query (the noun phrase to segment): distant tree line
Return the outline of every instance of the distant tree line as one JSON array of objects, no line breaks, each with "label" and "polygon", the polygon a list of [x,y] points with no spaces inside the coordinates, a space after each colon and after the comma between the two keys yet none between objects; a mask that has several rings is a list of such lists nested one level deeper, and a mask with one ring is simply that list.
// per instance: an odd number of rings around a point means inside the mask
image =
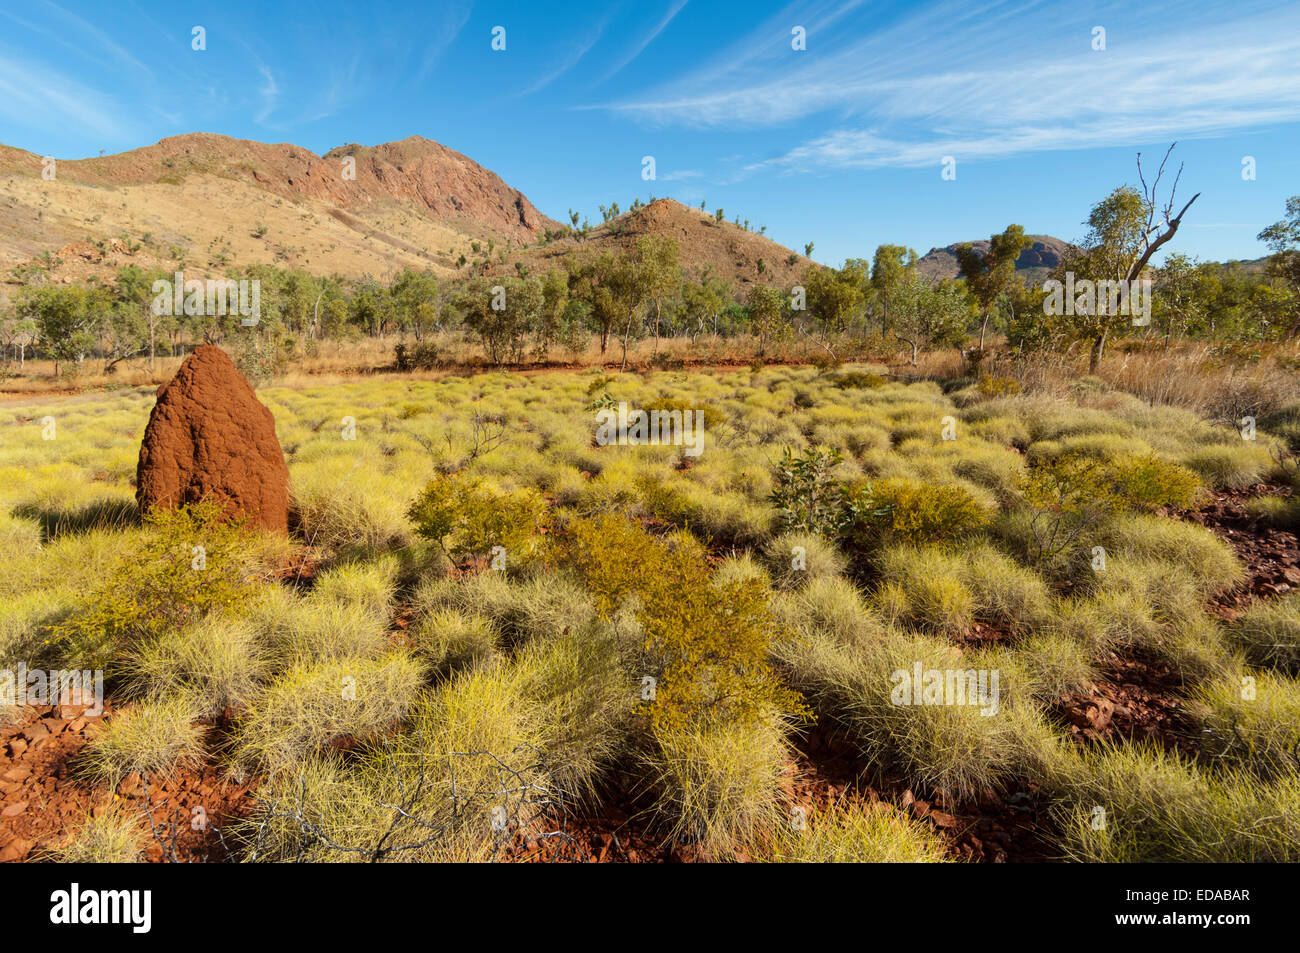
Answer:
[{"label": "distant tree line", "polygon": [[958,247],[959,278],[935,281],[921,274],[914,249],[882,244],[871,259],[851,258],[838,268],[811,264],[790,288],[758,283],[742,290],[706,269],[688,275],[675,240],[643,235],[629,251],[607,251],[581,259],[571,252],[562,265],[538,276],[518,262],[515,275],[441,279],[431,272],[406,269],[391,279],[327,277],[262,264],[227,272],[225,277],[260,282],[260,315],[256,327],[241,326],[239,314],[157,313],[155,282],[173,280],[173,274],[127,265],[109,282],[24,284],[0,304],[0,357],[12,367],[39,356],[74,370],[94,356],[109,370],[122,360],[180,354],[202,341],[233,343],[253,335],[276,341],[382,339],[404,344],[404,355],[433,353],[438,337],[452,332],[472,335],[492,363],[517,363],[585,350],[595,336],[602,353],[625,364],[635,342],[679,338],[752,336],[759,356],[792,339],[803,338],[834,356],[848,342],[900,353],[914,365],[925,351],[961,346],[969,356],[981,354],[992,334],[1001,335],[1014,355],[1086,345],[1094,367],[1114,339],[1139,334],[1163,343],[1189,338],[1236,342],[1295,341],[1300,335],[1300,195],[1287,201],[1285,217],[1259,234],[1274,252],[1263,267],[1199,262],[1174,252],[1157,267],[1148,266],[1152,246],[1173,237],[1178,219],[1149,192],[1125,185],[1092,207],[1085,241],[1066,255],[1050,276],[1120,281],[1135,270],[1152,283],[1150,322],[1137,326],[1128,315],[1086,309],[1050,314],[1045,288],[1024,283],[1014,265],[1030,241],[1018,224],[990,237],[987,251]]}]

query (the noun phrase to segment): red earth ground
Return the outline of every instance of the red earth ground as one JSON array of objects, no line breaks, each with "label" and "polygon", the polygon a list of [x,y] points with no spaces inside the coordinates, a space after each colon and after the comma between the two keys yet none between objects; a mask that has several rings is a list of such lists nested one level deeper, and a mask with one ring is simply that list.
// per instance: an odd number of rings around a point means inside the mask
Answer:
[{"label": "red earth ground", "polygon": [[[191,830],[191,808],[202,804],[213,827],[256,810],[255,784],[236,784],[215,763],[176,771],[170,778],[128,776],[113,789],[87,781],[77,770],[77,754],[100,722],[113,714],[111,701],[102,717],[86,718],[78,708],[27,709],[24,721],[0,728],[0,861],[35,860],[47,856],[87,815],[125,806],[143,813],[146,803],[161,834],[146,850],[145,860],[219,861],[227,859],[213,830]],[[872,781],[864,774],[851,742],[832,726],[818,726],[799,738],[784,783],[786,796],[811,814],[837,803],[891,802],[931,825],[946,838],[953,859],[989,862],[1030,862],[1054,859],[1032,784],[1013,784],[956,804],[897,783]],[[1116,656],[1103,665],[1101,679],[1089,690],[1058,706],[1054,713],[1082,745],[1102,739],[1147,737],[1194,754],[1177,673],[1162,664]],[[577,860],[587,862],[690,862],[704,859],[696,848],[667,846],[650,824],[645,791],[619,781],[625,776],[613,771],[598,811],[576,809],[563,818],[564,838],[531,838],[518,831],[503,856],[514,861]],[[1248,571],[1245,583],[1213,599],[1210,609],[1228,620],[1255,598],[1278,596],[1300,585],[1300,542],[1294,534],[1273,531],[1248,515],[1246,501],[1281,488],[1263,485],[1245,491],[1217,493],[1208,504],[1193,511],[1167,514],[1203,525],[1231,544]],[[996,641],[1006,634],[990,629],[971,633],[970,642]],[[404,629],[410,617],[399,613],[395,628]]]}]

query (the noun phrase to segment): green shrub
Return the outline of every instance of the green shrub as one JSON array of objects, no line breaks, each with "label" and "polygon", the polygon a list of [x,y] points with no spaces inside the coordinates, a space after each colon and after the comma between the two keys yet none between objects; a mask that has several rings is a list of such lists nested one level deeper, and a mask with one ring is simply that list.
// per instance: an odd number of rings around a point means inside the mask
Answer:
[{"label": "green shrub", "polygon": [[875,389],[881,387],[887,382],[887,378],[870,372],[858,372],[854,371],[841,374],[835,381],[835,387],[842,390],[855,389]]},{"label": "green shrub", "polygon": [[774,711],[797,716],[803,712],[797,698],[780,684],[766,659],[774,631],[765,580],[749,578],[720,585],[711,580],[708,564],[698,544],[680,536],[667,542],[656,541],[640,527],[612,517],[574,522],[569,528],[575,562],[592,587],[605,615],[628,593],[640,598],[638,617],[645,634],[645,651],[656,663],[657,690],[649,709],[656,735],[668,730],[684,730],[684,725],[715,720],[748,722]]},{"label": "green shrub", "polygon": [[639,589],[641,576],[653,572],[665,546],[631,521],[611,514],[597,517],[577,520],[569,525],[566,543],[568,558],[581,573],[600,613],[608,616]]},{"label": "green shrub", "polygon": [[1129,506],[1148,511],[1166,506],[1187,507],[1195,502],[1201,491],[1201,484],[1196,474],[1186,468],[1153,455],[1124,457],[1111,464],[1111,478],[1114,482],[1116,495]]},{"label": "green shrub", "polygon": [[711,430],[725,423],[727,419],[725,412],[713,406],[695,401],[678,398],[661,397],[645,403],[641,409],[648,413],[657,411],[663,413],[695,411],[697,424]]},{"label": "green shrub", "polygon": [[113,661],[115,646],[127,647],[196,621],[211,612],[231,610],[243,604],[256,590],[255,538],[240,524],[226,521],[218,504],[206,502],[182,509],[156,511],[145,518],[149,529],[137,551],[121,554],[105,580],[68,618],[52,628],[49,640],[68,658],[85,667],[104,667]]},{"label": "green shrub", "polygon": [[774,471],[773,480],[774,488],[769,500],[777,509],[779,525],[782,531],[798,531],[833,536],[839,532],[844,520],[844,492],[831,473],[844,460],[841,451],[833,448],[808,448],[799,454],[786,447]]},{"label": "green shrub", "polygon": [[1012,378],[993,375],[987,372],[981,372],[976,385],[980,394],[987,398],[993,398],[1019,394],[1022,388],[1019,382]]},{"label": "green shrub", "polygon": [[435,543],[452,558],[488,557],[497,546],[504,548],[507,561],[525,559],[537,549],[539,535],[547,520],[546,503],[534,489],[524,489],[508,492],[496,489],[464,473],[448,475],[440,474],[432,478],[408,511],[420,537]]},{"label": "green shrub", "polygon": [[1104,521],[1127,509],[1150,510],[1163,506],[1186,506],[1194,501],[1201,488],[1191,472],[1153,456],[1131,456],[1112,460],[1094,459],[1075,451],[1040,460],[1023,475],[1019,488],[1027,515],[1013,527],[1004,523],[1003,530],[1010,530],[1029,560],[1041,565],[1059,565],[1072,554],[1079,543],[1093,536]]},{"label": "green shrub", "polygon": [[1020,488],[1025,505],[1044,517],[1042,551],[1044,556],[1054,554],[1070,544],[1081,528],[1091,527],[1120,507],[1113,485],[1108,481],[1105,463],[1077,454],[1063,454],[1038,463],[1026,472]]},{"label": "green shrub", "polygon": [[849,498],[850,521],[845,531],[846,544],[852,552],[865,553],[880,545],[892,542],[915,544],[962,538],[977,533],[987,525],[990,515],[971,494],[961,487],[953,484],[935,484],[900,478],[890,478],[856,486]]},{"label": "green shrub", "polygon": [[394,353],[396,369],[400,372],[407,372],[415,370],[428,370],[437,367],[440,357],[439,351],[435,343],[429,342],[417,342],[411,346],[401,342],[395,346]]}]

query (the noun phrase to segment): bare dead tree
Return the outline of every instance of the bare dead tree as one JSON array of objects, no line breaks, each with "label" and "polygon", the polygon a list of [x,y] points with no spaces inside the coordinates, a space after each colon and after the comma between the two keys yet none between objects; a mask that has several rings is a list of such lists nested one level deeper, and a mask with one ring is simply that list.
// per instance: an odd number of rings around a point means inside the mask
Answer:
[{"label": "bare dead tree", "polygon": [[[1184,165],[1180,164],[1167,200],[1161,205],[1158,198],[1159,183],[1165,171],[1166,165],[1177,142],[1172,142],[1163,157],[1154,180],[1148,188],[1141,164],[1141,152],[1136,156],[1139,178],[1142,184],[1143,196],[1148,209],[1146,227],[1139,256],[1130,264],[1125,280],[1132,281],[1138,279],[1156,250],[1173,238],[1186,212],[1199,196],[1200,192],[1193,196],[1176,215],[1172,215],[1178,185]],[[1160,221],[1155,221],[1158,208],[1160,212]]]},{"label": "bare dead tree", "polygon": [[462,469],[501,446],[507,439],[507,429],[504,419],[498,415],[486,415],[476,412],[472,420],[472,432],[468,447],[463,454],[463,463],[459,459],[462,455],[458,453],[450,433],[444,433],[444,439],[453,460],[445,467],[440,462],[440,453],[436,451],[434,441],[417,434],[413,437],[425,450],[434,462],[435,468],[444,471]]}]

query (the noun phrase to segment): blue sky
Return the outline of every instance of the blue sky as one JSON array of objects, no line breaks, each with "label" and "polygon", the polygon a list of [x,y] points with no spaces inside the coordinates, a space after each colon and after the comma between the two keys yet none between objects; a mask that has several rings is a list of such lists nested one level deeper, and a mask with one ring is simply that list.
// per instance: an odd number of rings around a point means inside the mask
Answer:
[{"label": "blue sky", "polygon": [[[283,3],[0,0],[0,142],[68,159],[122,151],[192,130],[301,145],[319,153],[348,142],[374,144],[418,133],[467,154],[525,192],[542,211],[562,220],[571,206],[598,221],[598,205],[654,194],[736,213],[792,248],[816,241],[815,259],[835,264],[891,241],[918,249],[981,237],[1016,221],[1032,231],[1078,240],[1089,206],[1118,184],[1136,183],[1135,152],[1153,169],[1170,141],[1179,140],[1174,159],[1185,163],[1179,196],[1202,192],[1175,243],[1176,249],[1211,260],[1265,254],[1255,234],[1281,217],[1286,196],[1300,193],[1300,4],[1271,2],[1133,3],[879,3],[818,0],[781,5],[734,0],[631,0],[606,4],[321,0]],[[642,157],[654,156],[656,181],[642,180]],[[206,29],[206,51],[191,49],[194,26]],[[940,177],[945,155],[956,160],[955,180]],[[496,26],[505,27],[505,51],[490,48]],[[796,26],[806,33],[806,50],[791,49]],[[1256,179],[1242,179],[1245,156],[1255,159]],[[1105,29],[1105,50],[1094,50],[1094,27]]]}]

